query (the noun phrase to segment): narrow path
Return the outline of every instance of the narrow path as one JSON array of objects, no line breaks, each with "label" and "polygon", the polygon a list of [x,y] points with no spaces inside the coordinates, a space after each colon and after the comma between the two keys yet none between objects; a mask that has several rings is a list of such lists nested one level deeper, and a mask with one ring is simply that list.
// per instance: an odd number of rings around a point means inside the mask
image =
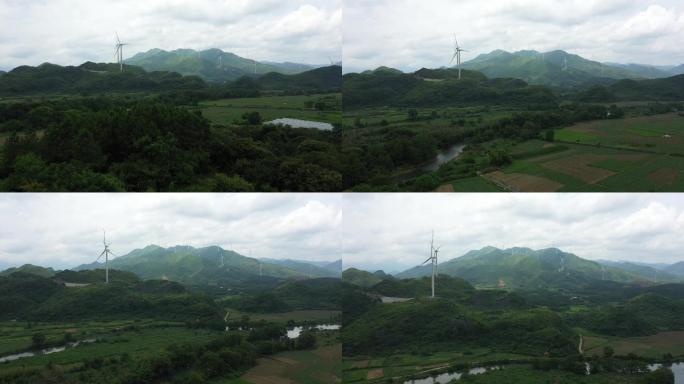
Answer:
[{"label": "narrow path", "polygon": [[227,322],[227,319],[229,315],[229,311],[227,311],[225,316],[224,317],[224,322]]},{"label": "narrow path", "polygon": [[583,344],[583,337],[581,333],[579,336],[580,339],[578,348],[579,354],[583,355],[583,348],[582,350]]}]

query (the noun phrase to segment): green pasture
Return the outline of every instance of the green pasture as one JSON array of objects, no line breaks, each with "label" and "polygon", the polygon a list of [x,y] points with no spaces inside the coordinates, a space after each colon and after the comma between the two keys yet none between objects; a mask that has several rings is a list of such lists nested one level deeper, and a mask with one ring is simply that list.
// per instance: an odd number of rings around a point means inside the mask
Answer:
[{"label": "green pasture", "polygon": [[[327,94],[329,95],[272,96],[253,98],[242,98],[207,101],[199,103],[199,108],[203,116],[215,124],[227,125],[241,122],[243,114],[250,112],[259,112],[264,122],[280,118],[292,118],[333,123],[339,123],[341,119],[341,94]],[[335,105],[333,110],[318,111],[309,104],[323,101],[330,105]]]}]

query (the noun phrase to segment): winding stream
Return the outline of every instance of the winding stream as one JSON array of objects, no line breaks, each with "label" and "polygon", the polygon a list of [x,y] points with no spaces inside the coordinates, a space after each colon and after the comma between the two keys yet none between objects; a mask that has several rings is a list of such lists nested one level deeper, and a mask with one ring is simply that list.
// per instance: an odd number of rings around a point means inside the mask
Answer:
[{"label": "winding stream", "polygon": [[301,333],[304,329],[309,329],[314,328],[320,330],[338,330],[341,328],[340,324],[325,324],[321,325],[318,325],[311,327],[296,326],[296,327],[287,330],[287,337],[290,339],[294,339],[299,337]]},{"label": "winding stream", "polygon": [[64,346],[48,348],[33,352],[24,352],[0,357],[0,363],[10,362],[16,360],[23,358],[30,357],[38,355],[43,355],[55,353],[62,352],[68,349],[76,347],[82,344],[92,343],[96,341],[96,339],[87,339],[79,341],[68,343]]}]

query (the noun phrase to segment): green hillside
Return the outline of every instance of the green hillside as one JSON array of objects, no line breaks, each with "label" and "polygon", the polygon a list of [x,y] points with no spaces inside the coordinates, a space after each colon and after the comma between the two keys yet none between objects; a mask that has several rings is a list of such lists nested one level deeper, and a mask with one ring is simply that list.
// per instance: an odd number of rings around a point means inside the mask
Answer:
[{"label": "green hillside", "polygon": [[[144,279],[165,279],[187,283],[206,285],[221,285],[225,286],[258,280],[268,281],[272,279],[303,278],[308,276],[306,273],[271,263],[261,262],[257,259],[243,256],[233,251],[225,250],[216,246],[201,248],[195,248],[188,246],[177,246],[165,248],[154,245],[150,245],[142,249],[137,249],[110,261],[110,268],[132,272]],[[77,270],[103,268],[102,262],[78,266]]]},{"label": "green hillside", "polygon": [[[520,287],[533,288],[556,287],[578,287],[587,285],[597,280],[606,280],[620,282],[651,282],[636,274],[617,268],[606,266],[600,264],[554,248],[539,250],[534,250],[527,248],[512,248],[503,250],[493,247],[486,247],[479,250],[471,251],[460,257],[439,264],[438,273],[460,277],[475,285],[482,286],[496,286],[510,288]],[[413,267],[397,275],[400,278],[427,276],[432,272],[429,265]]]},{"label": "green hillside", "polygon": [[427,106],[431,107],[458,104],[470,105],[495,104],[511,105],[522,104],[546,104],[554,102],[555,96],[546,87],[532,86],[517,79],[489,79],[479,72],[466,70],[462,71],[462,80],[457,80],[458,71],[454,69],[440,69],[436,70],[422,69],[414,73],[408,74],[395,71],[379,70],[359,74],[354,73],[343,75],[344,107],[351,109],[375,106],[418,107]]},{"label": "green hillside", "polygon": [[25,66],[17,67],[0,78],[0,95],[19,95],[45,93],[76,93],[161,91],[176,90],[196,90],[208,87],[203,80],[195,76],[183,76],[174,72],[149,72],[137,67],[126,65],[122,73],[118,65],[87,62],[79,66],[62,66],[46,63],[36,67]]},{"label": "green hillside", "polygon": [[256,81],[260,88],[264,90],[305,91],[328,93],[331,92],[338,92],[342,87],[342,66],[329,66],[310,70],[302,73],[288,75],[280,73],[272,72],[259,77]]},{"label": "green hillside", "polygon": [[349,268],[344,270],[342,274],[342,279],[347,283],[363,287],[369,287],[374,285],[382,281],[383,279],[369,272],[361,270],[354,268]]},{"label": "green hillside", "polygon": [[166,71],[177,72],[184,75],[198,76],[207,81],[216,82],[223,82],[235,80],[243,76],[258,76],[273,72],[285,74],[294,74],[304,72],[315,68],[310,65],[290,63],[263,63],[217,49],[198,51],[190,49],[180,49],[168,52],[160,49],[153,49],[146,52],[139,53],[124,61],[127,64],[141,67],[148,71]]},{"label": "green hillside", "polygon": [[[52,278],[46,278],[20,272],[7,276],[0,277],[0,318],[4,320],[15,319],[42,321],[100,319],[147,318],[155,318],[167,320],[187,320],[206,319],[221,320],[218,308],[208,296],[189,293],[181,286],[166,282],[154,281],[141,282],[132,273],[110,270],[110,284],[104,284],[104,270],[97,271],[65,271]],[[64,282],[81,283],[77,286],[67,286]]]},{"label": "green hillside", "polygon": [[[520,51],[512,53],[500,50],[496,50],[487,54],[480,55],[474,59],[463,63],[463,68],[479,71],[491,78],[518,78],[533,84],[567,87],[574,87],[607,79],[637,79],[645,77],[626,68],[616,67],[585,59],[580,56],[568,53],[560,50],[542,53],[535,51]],[[664,77],[669,74],[663,72],[657,77]]]},{"label": "green hillside", "polygon": [[677,281],[683,279],[675,274],[659,270],[650,266],[642,265],[624,261],[614,262],[616,261],[600,260],[596,261],[604,265],[623,270],[638,276],[645,280],[655,281]]},{"label": "green hillside", "polygon": [[600,102],[623,101],[680,101],[684,99],[684,74],[671,77],[636,81],[627,79],[621,80],[609,85],[596,85],[579,92],[576,97],[579,101]]},{"label": "green hillside", "polygon": [[320,262],[310,262],[301,260],[281,259],[274,259],[262,258],[261,261],[266,263],[278,265],[300,272],[311,277],[341,277],[341,270],[337,267],[336,263]]},{"label": "green hillside", "polygon": [[0,276],[7,276],[13,273],[18,272],[22,272],[39,276],[44,277],[51,277],[57,272],[51,268],[46,268],[30,264],[25,264],[21,266],[9,268],[1,272],[0,271]]}]

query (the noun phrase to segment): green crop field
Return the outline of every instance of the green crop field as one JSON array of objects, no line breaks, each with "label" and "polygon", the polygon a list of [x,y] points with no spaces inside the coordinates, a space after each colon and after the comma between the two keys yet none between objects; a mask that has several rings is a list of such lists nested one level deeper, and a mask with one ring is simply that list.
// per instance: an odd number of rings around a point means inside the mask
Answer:
[{"label": "green crop field", "polygon": [[292,351],[282,352],[272,356],[258,359],[258,365],[245,373],[239,380],[223,381],[225,383],[237,384],[241,383],[264,384],[294,383],[313,384],[333,383],[338,382],[341,375],[341,344],[321,346],[313,350],[301,351]]},{"label": "green crop field", "polygon": [[[203,116],[210,120],[214,124],[226,125],[241,121],[244,112],[259,112],[264,122],[280,118],[292,118],[333,123],[339,123],[341,119],[341,94],[329,94],[327,95],[295,96],[272,96],[252,98],[225,99],[198,103]],[[330,110],[319,111],[312,105],[319,101],[323,101],[329,106]]]},{"label": "green crop field", "polygon": [[684,157],[611,148],[585,145],[566,144],[569,149],[553,153],[517,160],[502,169],[503,173],[494,173],[489,176],[503,183],[512,185],[512,190],[527,191],[536,191],[538,187],[544,183],[558,187],[554,191],[681,191],[684,187]]},{"label": "green crop field", "polygon": [[684,331],[673,331],[671,332],[663,332],[653,335],[641,337],[621,337],[599,336],[585,336],[585,353],[589,355],[594,354],[601,355],[604,347],[609,346],[614,350],[616,355],[625,355],[632,353],[642,356],[656,359],[660,359],[665,354],[669,353],[676,357],[684,357]]},{"label": "green crop field", "polygon": [[593,121],[582,123],[556,131],[555,138],[559,141],[606,146],[617,148],[626,148],[668,154],[677,153],[684,154],[684,117],[676,113],[635,117],[623,119]]}]

